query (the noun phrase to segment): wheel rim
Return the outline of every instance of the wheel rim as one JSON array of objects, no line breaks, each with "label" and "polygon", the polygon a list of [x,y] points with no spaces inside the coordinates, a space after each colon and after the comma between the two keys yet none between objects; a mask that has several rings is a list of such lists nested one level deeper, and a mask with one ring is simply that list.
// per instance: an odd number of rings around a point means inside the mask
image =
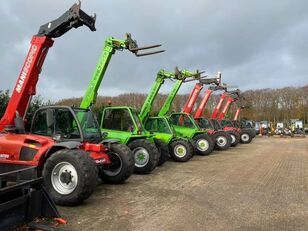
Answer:
[{"label": "wheel rim", "polygon": [[53,169],[51,173],[51,182],[54,189],[59,193],[63,195],[67,195],[73,192],[76,188],[78,184],[78,175],[76,170],[74,166],[71,164],[67,162],[59,162]]},{"label": "wheel rim", "polygon": [[249,140],[249,135],[245,133],[246,134],[242,134],[241,137],[242,141],[246,141],[245,142]]},{"label": "wheel rim", "polygon": [[150,156],[148,152],[145,148],[139,147],[137,149],[136,147],[133,151],[135,158],[135,166],[138,167],[142,167],[146,166],[149,161],[149,158]]},{"label": "wheel rim", "polygon": [[236,142],[236,140],[235,135],[232,134],[230,135],[232,140],[232,144]]},{"label": "wheel rim", "polygon": [[227,141],[226,137],[222,136],[218,136],[216,139],[216,144],[221,147],[222,147],[226,146],[227,142]]},{"label": "wheel rim", "polygon": [[111,165],[108,170],[103,170],[104,173],[109,176],[114,176],[118,175],[121,171],[123,166],[123,163],[121,157],[116,153],[112,152],[109,156],[112,164]]},{"label": "wheel rim", "polygon": [[209,144],[207,140],[205,139],[200,139],[198,140],[197,141],[197,148],[198,150],[204,152],[202,151],[206,151],[209,147]]},{"label": "wheel rim", "polygon": [[175,156],[180,157],[178,158],[182,158],[186,156],[187,152],[187,150],[185,146],[183,145],[179,145],[181,144],[177,145],[174,147],[174,152]]}]

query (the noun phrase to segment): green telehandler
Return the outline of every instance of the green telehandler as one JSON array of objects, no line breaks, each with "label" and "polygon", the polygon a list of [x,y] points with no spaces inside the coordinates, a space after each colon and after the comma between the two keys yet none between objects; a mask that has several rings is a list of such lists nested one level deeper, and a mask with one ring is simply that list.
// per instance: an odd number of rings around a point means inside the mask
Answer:
[{"label": "green telehandler", "polygon": [[[213,151],[214,147],[214,143],[211,137],[207,133],[206,129],[201,129],[194,119],[190,114],[182,112],[172,112],[169,116],[169,118],[177,134],[177,135],[187,137],[193,139],[194,143],[195,153],[202,155],[208,155]],[[197,79],[202,79],[201,74],[203,73],[198,71],[195,73],[185,70],[180,71],[176,68],[174,75],[179,76],[175,83],[159,113],[158,112],[158,116],[166,116],[170,110],[173,101],[183,82],[185,82],[185,78],[193,77]]]},{"label": "green telehandler", "polygon": [[[143,105],[139,114],[141,122],[144,124],[146,129],[155,135],[155,137],[165,142],[168,146],[169,153],[173,160],[180,162],[185,162],[189,160],[193,156],[194,148],[192,143],[193,141],[187,138],[176,133],[176,132],[168,117],[166,116],[149,116],[153,108],[154,101],[161,87],[164,83],[166,79],[177,79],[181,76],[175,74],[164,70],[160,70],[157,75],[156,79]],[[161,158],[161,161],[165,161],[166,159]],[[169,155],[164,155],[165,158]]]},{"label": "green telehandler", "polygon": [[[120,143],[125,144],[132,150],[135,160],[135,173],[144,173],[142,174],[150,173],[158,164],[160,159],[167,150],[167,146],[160,140],[154,138],[154,135],[145,130],[139,118],[137,111],[129,107],[106,107],[103,112],[101,123],[101,130],[106,134],[108,139],[118,139]],[[155,45],[143,47],[138,47],[137,42],[131,38],[131,35],[127,33],[124,40],[117,39],[113,37],[109,37],[106,39],[104,48],[93,75],[80,106],[82,108],[88,109],[96,102],[98,90],[100,86],[112,56],[117,50],[128,50],[138,57],[143,56],[161,53],[165,50],[159,50],[151,52],[145,52],[141,53],[138,51],[160,47],[162,45]]]}]

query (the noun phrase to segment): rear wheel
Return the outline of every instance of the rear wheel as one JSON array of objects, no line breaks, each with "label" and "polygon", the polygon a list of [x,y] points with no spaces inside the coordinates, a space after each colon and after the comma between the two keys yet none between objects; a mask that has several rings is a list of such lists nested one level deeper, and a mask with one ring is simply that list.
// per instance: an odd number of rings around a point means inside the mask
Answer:
[{"label": "rear wheel", "polygon": [[211,137],[207,134],[198,134],[193,138],[195,142],[196,146],[196,153],[200,155],[206,155],[210,154],[213,150],[214,146],[214,143]]},{"label": "rear wheel", "polygon": [[148,140],[144,139],[139,139],[133,141],[128,144],[128,147],[132,150],[134,157],[135,161],[135,165],[134,172],[137,173],[145,174],[149,173],[154,170],[158,163],[160,156],[160,154],[154,143],[152,143]]},{"label": "rear wheel", "polygon": [[231,131],[226,132],[231,136],[231,146],[233,147],[237,146],[240,141],[240,136],[237,132]]},{"label": "rear wheel", "polygon": [[182,139],[176,139],[169,144],[170,154],[173,160],[180,162],[185,162],[189,160],[193,154],[194,150],[193,147],[190,142]]},{"label": "rear wheel", "polygon": [[169,152],[168,145],[166,143],[159,139],[154,139],[155,143],[155,144],[157,148],[160,153],[160,156],[157,166],[160,166],[168,160],[169,156]]},{"label": "rear wheel", "polygon": [[111,161],[111,165],[106,169],[100,169],[99,172],[99,176],[101,179],[103,181],[110,184],[120,184],[126,181],[132,174],[134,170],[134,158],[133,154],[130,149],[126,145],[122,144],[111,144],[109,153],[108,154]]},{"label": "rear wheel", "polygon": [[220,150],[227,150],[231,145],[232,139],[230,135],[225,132],[221,131],[220,131],[213,133],[213,136],[215,144],[215,149]]},{"label": "rear wheel", "polygon": [[97,168],[93,160],[88,153],[82,150],[71,150],[63,149],[51,155],[47,160],[44,166],[43,175],[44,183],[51,195],[56,204],[61,205],[75,205],[79,204],[90,196],[94,190],[96,186],[97,180]]}]

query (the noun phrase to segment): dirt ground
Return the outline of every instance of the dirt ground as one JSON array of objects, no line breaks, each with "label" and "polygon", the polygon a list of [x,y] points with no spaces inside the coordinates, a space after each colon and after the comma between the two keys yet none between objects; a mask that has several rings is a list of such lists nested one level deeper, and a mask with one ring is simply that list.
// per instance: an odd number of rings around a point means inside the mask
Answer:
[{"label": "dirt ground", "polygon": [[209,156],[195,156],[188,163],[178,163],[169,161],[149,175],[133,175],[124,185],[99,185],[95,193],[85,203],[78,207],[68,208],[60,208],[61,214],[70,222],[65,229],[74,230],[212,230],[308,230],[308,138],[270,138],[264,137],[262,138],[255,138],[251,144],[238,146],[222,152],[215,151]]}]

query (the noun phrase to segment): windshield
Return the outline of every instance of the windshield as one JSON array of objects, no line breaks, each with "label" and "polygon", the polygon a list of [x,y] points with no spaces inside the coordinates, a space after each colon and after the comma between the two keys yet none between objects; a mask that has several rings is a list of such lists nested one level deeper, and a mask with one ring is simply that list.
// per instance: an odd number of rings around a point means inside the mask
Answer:
[{"label": "windshield", "polygon": [[166,118],[149,118],[146,122],[146,129],[152,132],[164,133],[168,134],[172,134],[172,132],[169,127],[167,122],[168,121],[164,119]]},{"label": "windshield", "polygon": [[223,128],[228,127],[233,127],[233,123],[232,125],[231,121],[227,120],[222,120],[221,123],[222,127],[225,127]]},{"label": "windshield", "polygon": [[229,121],[232,123],[234,127],[239,128],[240,128],[240,124],[239,121],[233,120],[234,121]]},{"label": "windshield", "polygon": [[171,123],[174,125],[179,126],[183,126],[189,128],[195,129],[197,126],[197,125],[191,117],[186,114],[182,113],[184,114],[172,114],[170,117]]},{"label": "windshield", "polygon": [[217,130],[222,130],[223,128],[221,124],[220,124],[218,120],[214,119],[211,119],[211,121],[216,131]]},{"label": "windshield", "polygon": [[90,141],[95,141],[101,139],[101,135],[99,127],[96,119],[91,111],[79,109],[73,109],[80,124],[84,138],[85,140]]},{"label": "windshield", "polygon": [[206,129],[213,129],[212,125],[208,119],[204,118],[200,118],[195,120],[201,128]]}]

